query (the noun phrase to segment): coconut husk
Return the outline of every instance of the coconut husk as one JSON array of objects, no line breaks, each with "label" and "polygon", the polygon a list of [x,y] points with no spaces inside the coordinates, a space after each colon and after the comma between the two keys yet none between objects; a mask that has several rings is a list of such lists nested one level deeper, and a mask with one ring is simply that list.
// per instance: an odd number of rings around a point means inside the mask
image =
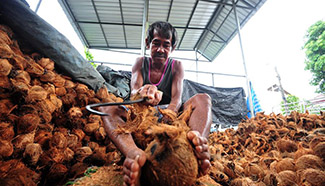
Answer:
[{"label": "coconut husk", "polygon": [[5,43],[0,43],[0,54],[1,58],[12,58],[14,54],[14,53],[11,49],[9,45]]},{"label": "coconut husk", "polygon": [[78,140],[81,141],[82,141],[85,136],[85,134],[82,129],[73,129],[72,132],[72,134],[76,134],[74,135],[78,136]]},{"label": "coconut husk", "polygon": [[[276,161],[275,168],[274,166],[276,172],[278,173],[286,170],[296,171],[296,169],[295,164],[293,159],[289,158],[285,158],[281,160],[277,162]],[[271,163],[270,167],[271,165],[270,169],[273,170],[273,166]]]},{"label": "coconut husk", "polygon": [[55,94],[58,96],[64,96],[67,92],[65,88],[66,87],[57,87],[59,88],[55,88]]},{"label": "coconut husk", "polygon": [[0,76],[0,88],[5,89],[10,89],[11,87],[11,83],[8,77],[9,76]]},{"label": "coconut husk", "polygon": [[71,89],[75,87],[77,85],[75,83],[70,80],[66,79],[64,87],[67,89]]},{"label": "coconut husk", "polygon": [[74,151],[69,148],[68,146],[63,152],[64,156],[64,162],[68,162],[67,163],[73,160],[74,158]]},{"label": "coconut husk", "polygon": [[31,80],[31,85],[33,86],[36,85],[41,86],[44,84],[37,78],[35,78]]},{"label": "coconut husk", "polygon": [[296,169],[298,170],[312,168],[316,169],[323,170],[325,169],[325,162],[323,162],[321,158],[317,156],[311,154],[307,154],[302,156],[296,160]]},{"label": "coconut husk", "polygon": [[13,124],[6,122],[0,122],[0,139],[5,140],[11,141],[12,139],[15,135]]},{"label": "coconut husk", "polygon": [[14,89],[14,91],[21,93],[25,96],[26,96],[31,86],[27,84],[24,82],[20,82],[14,79],[11,79],[11,82]]},{"label": "coconut husk", "polygon": [[0,76],[8,76],[12,69],[12,66],[7,59],[0,59]]},{"label": "coconut husk", "polygon": [[32,59],[28,57],[27,60],[28,62],[25,70],[33,77],[39,77],[44,74],[44,68],[42,67],[38,64]]},{"label": "coconut husk", "polygon": [[58,73],[55,77],[54,81],[53,79],[53,84],[57,87],[64,87],[65,83],[66,80],[60,75]]},{"label": "coconut husk", "polygon": [[257,181],[263,179],[265,175],[264,171],[260,166],[256,164],[251,163],[246,166],[245,167],[244,172],[246,176],[251,178],[253,181]]},{"label": "coconut husk", "polygon": [[0,30],[4,31],[10,38],[10,40],[13,36],[13,33],[11,29],[11,28],[6,25],[2,24],[0,24]]},{"label": "coconut husk", "polygon": [[15,74],[14,79],[18,82],[22,82],[28,85],[30,84],[31,80],[31,78],[28,72],[22,70],[18,70],[13,74]]},{"label": "coconut husk", "polygon": [[14,106],[10,99],[4,99],[0,100],[0,116],[4,116],[10,114],[11,111]]},{"label": "coconut husk", "polygon": [[306,154],[313,154],[313,150],[308,148],[303,147],[303,143],[299,143],[298,145],[298,149],[295,153],[294,159],[296,160],[300,157]]},{"label": "coconut husk", "polygon": [[315,155],[316,155],[324,160],[325,160],[325,142],[321,142],[319,143],[312,149]]},{"label": "coconut husk", "polygon": [[12,155],[14,150],[13,147],[12,143],[10,141],[6,140],[4,140],[0,139],[0,159],[2,159],[8,157]]},{"label": "coconut husk", "polygon": [[86,94],[89,90],[88,86],[84,84],[78,83],[75,88],[76,92],[79,94]]},{"label": "coconut husk", "polygon": [[48,185],[62,185],[66,178],[67,174],[69,170],[68,169],[65,165],[58,163],[54,163],[50,168],[49,172],[46,176],[46,181],[44,182]]},{"label": "coconut husk", "polygon": [[83,93],[77,95],[77,104],[81,106],[82,107],[84,107],[89,104],[89,98],[87,94],[81,94]]},{"label": "coconut husk", "polygon": [[70,108],[67,114],[68,114],[68,118],[71,119],[77,118],[81,118],[83,115],[82,111],[80,107],[73,107],[71,108]]},{"label": "coconut husk", "polygon": [[62,102],[66,107],[70,108],[71,107],[75,107],[73,106],[77,105],[77,101],[76,100],[77,94],[74,92],[75,93],[71,92],[73,93],[68,93],[65,95],[61,97]]},{"label": "coconut husk", "polygon": [[173,132],[175,131],[174,127],[168,125],[158,129],[152,128],[152,130],[159,130],[159,133],[156,132],[157,138],[149,144],[145,151],[147,156],[147,160],[143,170],[143,179],[147,180],[151,185],[191,185],[195,183],[196,178],[198,174],[198,164],[191,145],[188,141],[185,132]]},{"label": "coconut husk", "polygon": [[50,163],[63,163],[64,159],[64,155],[63,150],[65,149],[59,149],[55,147],[53,147],[49,149],[46,153],[47,157],[48,156],[50,161],[49,162],[45,162],[42,164],[47,165]]},{"label": "coconut husk", "polygon": [[32,114],[28,114],[21,116],[18,121],[17,126],[17,134],[23,134],[33,132],[37,127],[40,123],[40,117],[38,115]]},{"label": "coconut husk", "polygon": [[0,30],[0,43],[2,44],[6,44],[10,46],[12,43],[12,41],[8,35],[5,31]]},{"label": "coconut husk", "polygon": [[54,110],[60,110],[63,104],[62,105],[62,100],[57,97],[58,96],[54,94],[50,94],[49,97],[50,101],[55,105],[56,109]]},{"label": "coconut husk", "polygon": [[110,96],[106,87],[107,86],[105,86],[101,87],[96,93],[95,96],[101,100],[103,100],[105,98],[109,98]]},{"label": "coconut husk", "polygon": [[18,135],[12,140],[12,144],[13,144],[15,148],[15,152],[20,152],[24,151],[25,148],[27,144],[32,143],[34,142],[35,132],[31,132],[33,133],[30,133]]},{"label": "coconut husk", "polygon": [[99,122],[96,122],[92,123],[88,123],[84,126],[83,130],[87,135],[91,135],[93,133],[97,130],[99,129]]},{"label": "coconut husk", "polygon": [[41,124],[45,124],[50,123],[52,119],[52,115],[49,111],[43,110],[44,111],[40,111],[39,114],[41,120],[40,122]]},{"label": "coconut husk", "polygon": [[325,172],[317,169],[308,168],[310,169],[303,170],[302,169],[300,173],[299,171],[300,176],[299,177],[299,185],[305,186],[325,186]]},{"label": "coconut husk", "polygon": [[229,185],[230,186],[250,186],[254,184],[254,183],[250,178],[244,177],[246,178],[237,178],[231,181]]},{"label": "coconut husk", "polygon": [[45,83],[41,86],[48,92],[49,96],[51,94],[56,94],[56,87],[51,83]]},{"label": "coconut husk", "polygon": [[59,132],[54,132],[54,133],[51,139],[50,143],[50,147],[55,147],[59,149],[63,149],[67,147],[68,144],[67,139],[64,134],[65,133]]},{"label": "coconut husk", "polygon": [[277,146],[279,151],[282,152],[294,152],[298,150],[298,147],[296,143],[291,140],[281,139],[278,141],[277,142]]},{"label": "coconut husk", "polygon": [[90,147],[86,146],[78,148],[77,148],[75,152],[75,157],[77,161],[82,162],[82,161],[93,153]]},{"label": "coconut husk", "polygon": [[52,103],[50,99],[46,98],[47,99],[37,101],[35,105],[38,109],[38,111],[46,111],[52,114],[56,109],[56,106]]},{"label": "coconut husk", "polygon": [[47,70],[54,70],[54,63],[51,59],[47,58],[41,58],[40,60],[36,60],[37,63],[42,67]]},{"label": "coconut husk", "polygon": [[37,101],[44,100],[47,98],[47,92],[43,87],[36,85],[34,86],[32,86],[28,92],[26,97],[25,100],[25,101],[29,103]]},{"label": "coconut husk", "polygon": [[43,75],[41,75],[40,79],[42,82],[46,82],[53,83],[56,77],[56,73],[52,71],[45,71]]},{"label": "coconut husk", "polygon": [[74,134],[69,134],[66,136],[67,140],[67,146],[72,149],[74,150],[75,149],[82,146],[80,142],[79,141],[78,136]]},{"label": "coconut husk", "polygon": [[38,143],[29,143],[31,144],[27,144],[23,155],[24,159],[31,165],[36,165],[36,164],[38,161],[42,153],[43,153],[41,145]]},{"label": "coconut husk", "polygon": [[[73,179],[74,179],[83,175],[84,175],[84,173],[88,167],[88,164],[82,162],[78,162],[74,164],[73,164],[71,168],[69,170],[69,177]],[[106,178],[107,180],[107,177]]]},{"label": "coconut husk", "polygon": [[34,141],[41,145],[42,148],[45,149],[49,149],[50,145],[49,146],[50,142],[51,138],[52,140],[52,132],[46,131],[42,131],[44,130],[40,131],[39,131],[36,133]]},{"label": "coconut husk", "polygon": [[105,139],[107,135],[107,134],[104,127],[99,127],[98,130],[95,131],[94,134],[97,141],[101,141],[105,140]]},{"label": "coconut husk", "polygon": [[296,177],[296,173],[292,171],[288,170],[284,170],[286,171],[279,172],[277,175],[278,186],[299,186],[296,183],[297,178]]}]

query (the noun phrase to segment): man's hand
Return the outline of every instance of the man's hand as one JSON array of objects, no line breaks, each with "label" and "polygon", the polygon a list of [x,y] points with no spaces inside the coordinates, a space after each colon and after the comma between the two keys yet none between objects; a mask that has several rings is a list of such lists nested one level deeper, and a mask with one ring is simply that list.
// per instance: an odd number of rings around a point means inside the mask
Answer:
[{"label": "man's hand", "polygon": [[141,97],[146,97],[149,99],[146,102],[151,105],[154,106],[158,105],[162,98],[162,92],[158,90],[156,86],[148,84],[147,84],[143,86],[138,90],[138,92]]},{"label": "man's hand", "polygon": [[210,162],[210,154],[208,150],[208,142],[207,138],[203,137],[198,131],[190,131],[187,133],[187,137],[189,141],[193,144],[195,149],[195,153],[197,157],[199,162],[199,166],[200,172],[204,175],[208,173],[208,169],[209,169],[211,165]]}]

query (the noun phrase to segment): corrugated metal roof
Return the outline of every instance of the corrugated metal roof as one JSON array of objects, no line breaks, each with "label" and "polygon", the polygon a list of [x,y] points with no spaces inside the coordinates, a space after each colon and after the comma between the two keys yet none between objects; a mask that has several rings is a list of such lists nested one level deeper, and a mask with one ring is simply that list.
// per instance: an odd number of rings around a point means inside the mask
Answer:
[{"label": "corrugated metal roof", "polygon": [[[179,40],[176,50],[196,50],[210,61],[213,61],[217,56],[236,34],[237,30],[236,22],[232,0],[149,0],[148,15],[148,23],[160,20],[169,22],[177,29]],[[71,23],[76,30],[84,45],[89,48],[106,49],[141,49],[141,42],[142,26],[145,2],[144,0],[58,0],[69,19]],[[236,6],[236,10],[241,27],[256,13],[266,0],[234,0]]]}]

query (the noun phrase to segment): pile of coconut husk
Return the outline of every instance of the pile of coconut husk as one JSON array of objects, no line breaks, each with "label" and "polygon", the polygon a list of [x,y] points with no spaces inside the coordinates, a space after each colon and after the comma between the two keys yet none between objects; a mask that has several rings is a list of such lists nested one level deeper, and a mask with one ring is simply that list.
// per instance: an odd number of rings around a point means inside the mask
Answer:
[{"label": "pile of coconut husk", "polygon": [[[214,132],[209,135],[211,162],[212,166],[207,175],[196,178],[192,185],[199,186],[261,186],[325,186],[325,113],[321,111],[321,115],[309,114],[308,111],[304,113],[293,112],[287,116],[276,114],[265,115],[264,113],[258,113],[255,118],[244,120],[239,124],[237,129],[227,129],[222,132]],[[122,166],[109,168],[105,167],[99,168],[100,172],[92,174],[96,180],[94,180],[90,177],[84,177],[75,182],[76,184],[99,185],[105,185],[105,176],[110,175],[116,175],[116,170],[122,170]],[[148,123],[144,120],[156,120],[156,118],[150,117],[144,117],[145,119],[140,123]],[[168,164],[171,176],[173,171],[178,169]],[[141,125],[137,125],[140,132],[141,130]],[[195,163],[186,166],[195,166]],[[131,126],[129,131],[134,131]],[[117,178],[122,179],[121,174]],[[153,110],[149,111],[146,112],[156,112]],[[146,185],[145,181],[141,184]]]},{"label": "pile of coconut husk", "polygon": [[34,50],[30,49],[20,48],[20,44],[12,30],[5,25],[0,25],[0,181],[1,185],[62,185],[68,180],[83,176],[83,172],[90,166],[96,165],[101,166],[111,164],[120,160],[120,154],[107,136],[100,116],[91,114],[84,108],[88,104],[103,102],[122,102],[122,98],[117,98],[104,87],[95,92],[83,84],[74,81],[69,77],[59,73],[55,69],[55,62],[35,52],[22,52]]}]

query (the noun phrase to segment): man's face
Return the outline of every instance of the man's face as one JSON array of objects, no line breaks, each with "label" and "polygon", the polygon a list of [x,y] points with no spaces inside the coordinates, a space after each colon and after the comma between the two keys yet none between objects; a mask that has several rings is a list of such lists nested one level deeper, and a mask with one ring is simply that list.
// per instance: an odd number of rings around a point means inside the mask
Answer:
[{"label": "man's face", "polygon": [[150,54],[154,62],[160,62],[164,63],[166,61],[173,50],[172,47],[172,39],[171,34],[169,38],[170,39],[163,38],[165,37],[160,36],[156,30],[154,30],[154,37],[151,42],[149,48],[150,46]]}]

